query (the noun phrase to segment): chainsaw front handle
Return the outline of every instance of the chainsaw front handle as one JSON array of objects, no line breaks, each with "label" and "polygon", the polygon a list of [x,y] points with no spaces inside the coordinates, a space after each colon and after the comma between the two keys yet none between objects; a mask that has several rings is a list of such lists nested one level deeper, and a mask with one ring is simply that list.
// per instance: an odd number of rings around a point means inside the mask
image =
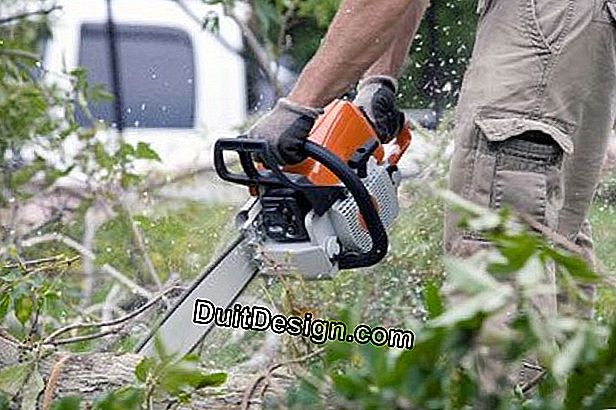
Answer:
[{"label": "chainsaw front handle", "polygon": [[304,146],[305,151],[308,156],[324,165],[339,179],[352,195],[359,209],[361,215],[364,221],[372,242],[371,249],[367,252],[358,254],[356,253],[347,253],[341,255],[338,262],[341,269],[349,269],[373,266],[382,260],[386,255],[388,248],[388,236],[384,226],[379,215],[372,197],[358,175],[346,164],[335,155],[325,148],[309,140],[307,140]]},{"label": "chainsaw front handle", "polygon": [[[267,142],[260,140],[244,138],[227,138],[218,140],[215,145],[214,154],[214,164],[220,178],[226,181],[251,187],[264,186],[275,186],[292,188],[304,193],[310,197],[321,195],[329,195],[333,192],[339,192],[341,186],[319,186],[306,182],[300,182],[291,178],[281,170]],[[349,252],[341,254],[338,259],[339,269],[349,269],[372,266],[381,261],[387,253],[388,245],[388,236],[371,196],[359,177],[350,167],[334,154],[327,149],[309,140],[305,140],[304,149],[307,156],[322,164],[332,172],[341,182],[343,186],[353,197],[358,207],[372,242],[372,247],[368,252],[362,253]],[[244,173],[232,172],[228,167],[224,159],[224,151],[237,152]],[[261,171],[254,165],[257,159],[265,164],[267,169]]]}]

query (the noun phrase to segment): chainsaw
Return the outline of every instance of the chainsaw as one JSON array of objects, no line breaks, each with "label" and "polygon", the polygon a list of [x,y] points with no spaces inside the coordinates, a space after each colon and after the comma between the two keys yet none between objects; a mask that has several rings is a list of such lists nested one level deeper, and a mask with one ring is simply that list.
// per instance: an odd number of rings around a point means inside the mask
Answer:
[{"label": "chainsaw", "polygon": [[[304,146],[307,159],[297,165],[280,167],[275,160],[270,147],[265,141],[243,138],[220,139],[215,143],[214,164],[219,177],[223,180],[248,187],[251,198],[240,210],[235,221],[240,234],[192,284],[137,347],[137,352],[147,356],[154,355],[156,340],[160,340],[166,351],[181,356],[191,352],[213,328],[213,324],[202,325],[195,320],[197,301],[206,299],[218,307],[229,308],[252,280],[260,274],[265,276],[298,275],[308,280],[331,279],[341,270],[373,266],[384,258],[388,250],[387,231],[399,213],[398,190],[401,178],[397,164],[412,142],[408,123],[391,143],[382,145],[370,123],[359,109],[348,101],[338,100],[328,106],[315,123]],[[238,162],[229,160],[230,155],[239,158],[239,167],[229,166]]]}]

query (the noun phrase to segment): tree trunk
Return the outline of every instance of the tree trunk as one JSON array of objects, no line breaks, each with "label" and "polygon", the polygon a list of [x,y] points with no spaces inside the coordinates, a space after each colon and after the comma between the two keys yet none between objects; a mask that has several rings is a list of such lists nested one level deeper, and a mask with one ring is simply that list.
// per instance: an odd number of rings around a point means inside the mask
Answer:
[{"label": "tree trunk", "polygon": [[[135,354],[91,353],[80,354],[58,351],[47,355],[39,362],[39,369],[45,383],[45,387],[38,397],[38,409],[49,410],[53,401],[63,397],[75,395],[81,397],[83,408],[89,408],[94,399],[106,392],[135,383],[134,369],[143,357]],[[201,409],[226,409],[239,408],[248,389],[254,390],[249,403],[249,409],[261,408],[263,404],[279,402],[290,385],[292,380],[288,375],[278,372],[252,388],[260,374],[248,373],[239,369],[229,369],[227,383],[221,388],[204,389],[188,404],[177,407],[184,410]],[[18,342],[0,328],[0,369],[17,364],[23,352]],[[160,403],[155,408],[166,408],[166,404]]]}]

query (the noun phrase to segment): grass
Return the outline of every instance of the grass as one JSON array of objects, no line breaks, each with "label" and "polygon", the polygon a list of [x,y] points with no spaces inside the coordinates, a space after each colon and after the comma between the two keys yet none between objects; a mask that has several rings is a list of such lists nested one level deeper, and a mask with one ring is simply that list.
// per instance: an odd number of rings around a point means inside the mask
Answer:
[{"label": "grass", "polygon": [[[147,252],[162,281],[166,280],[170,273],[175,273],[187,280],[197,275],[208,263],[216,247],[229,229],[228,222],[234,208],[229,206],[204,204],[196,202],[185,202],[179,207],[170,211],[155,208],[146,215],[136,215],[134,218],[143,235]],[[106,223],[96,233],[96,253],[100,255],[99,264],[109,263],[123,272],[132,272],[139,271],[139,275],[145,276],[143,264],[133,242],[129,222],[125,217],[120,216]]]},{"label": "grass", "polygon": [[[610,272],[616,272],[616,205],[605,202],[595,203],[591,211],[591,221],[593,229],[593,235],[595,248],[597,257]],[[598,291],[598,297],[595,305],[597,317],[608,320],[616,316],[616,289],[602,287]]]}]

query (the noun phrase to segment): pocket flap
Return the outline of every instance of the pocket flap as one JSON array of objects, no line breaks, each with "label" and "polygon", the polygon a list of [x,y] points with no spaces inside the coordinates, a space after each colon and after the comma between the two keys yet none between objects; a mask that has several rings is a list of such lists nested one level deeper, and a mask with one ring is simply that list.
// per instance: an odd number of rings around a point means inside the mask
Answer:
[{"label": "pocket flap", "polygon": [[573,143],[570,137],[562,131],[555,127],[540,121],[521,118],[491,118],[489,119],[476,119],[476,124],[490,141],[503,141],[528,131],[540,131],[552,137],[566,154],[573,154]]}]

